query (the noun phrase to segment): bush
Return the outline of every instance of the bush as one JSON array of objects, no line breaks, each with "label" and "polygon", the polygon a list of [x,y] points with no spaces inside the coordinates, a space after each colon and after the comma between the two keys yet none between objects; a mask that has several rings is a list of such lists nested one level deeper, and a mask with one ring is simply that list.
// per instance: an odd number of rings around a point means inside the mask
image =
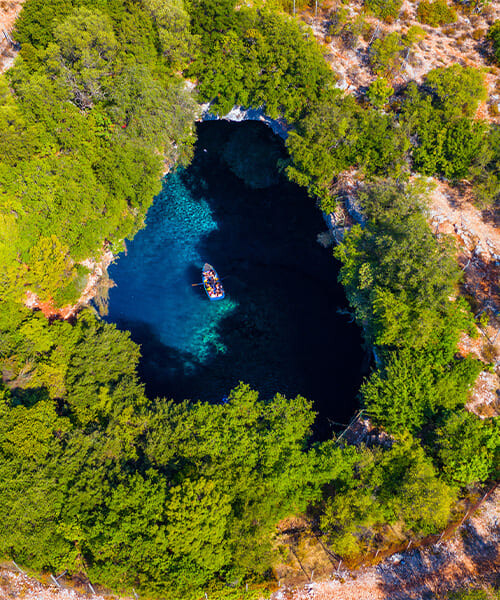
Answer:
[{"label": "bush", "polygon": [[330,22],[328,26],[328,33],[331,35],[340,35],[344,26],[348,23],[349,19],[349,10],[341,6],[331,13],[330,18]]},{"label": "bush", "polygon": [[500,600],[500,588],[480,588],[476,589],[471,587],[463,590],[457,591],[451,593],[447,596],[448,600]]},{"label": "bush", "polygon": [[365,0],[364,6],[376,16],[391,24],[398,16],[402,4],[402,0]]},{"label": "bush", "polygon": [[435,27],[455,22],[457,19],[457,15],[455,10],[447,4],[446,0],[434,0],[434,2],[430,2],[429,0],[422,0],[419,4],[417,10],[417,16],[419,21],[428,25]]},{"label": "bush", "polygon": [[345,46],[349,48],[354,49],[357,47],[359,38],[361,36],[366,37],[371,27],[364,21],[364,19],[360,16],[355,19],[348,22],[344,27],[342,31],[342,40]]},{"label": "bush", "polygon": [[367,93],[369,100],[375,108],[382,108],[387,102],[389,97],[394,93],[394,89],[391,87],[386,79],[381,76],[371,83]]},{"label": "bush", "polygon": [[409,28],[404,38],[404,44],[408,47],[410,47],[417,43],[421,42],[425,38],[426,34],[425,30],[420,27],[421,26],[413,25],[409,27]]},{"label": "bush", "polygon": [[358,41],[360,35],[366,38],[370,31],[370,25],[366,23],[361,15],[354,19],[349,18],[349,11],[345,8],[341,7],[332,12],[330,16],[330,22],[328,28],[328,32],[330,35],[341,36],[344,45],[349,48],[356,48]]},{"label": "bush", "polygon": [[371,46],[370,55],[370,63],[373,70],[376,74],[381,75],[388,76],[400,66],[402,58],[402,53],[404,49],[403,41],[400,34],[396,32],[391,32],[383,38],[376,39]]},{"label": "bush", "polygon": [[484,29],[478,28],[480,29],[475,29],[472,33],[472,38],[476,41],[478,41],[485,36],[486,32]]},{"label": "bush", "polygon": [[500,20],[497,20],[490,28],[488,34],[488,38],[492,43],[493,49],[493,53],[496,61],[500,63]]}]

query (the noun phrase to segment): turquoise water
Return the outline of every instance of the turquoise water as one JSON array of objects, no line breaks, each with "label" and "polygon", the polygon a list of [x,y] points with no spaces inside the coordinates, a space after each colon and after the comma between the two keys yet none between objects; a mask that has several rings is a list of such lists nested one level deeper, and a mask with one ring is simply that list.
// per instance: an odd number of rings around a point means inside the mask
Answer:
[{"label": "turquoise water", "polygon": [[[129,331],[141,347],[140,373],[150,397],[192,398],[218,402],[240,381],[248,382],[266,398],[280,391],[290,396],[300,394],[312,400],[321,415],[318,426],[323,436],[331,427],[330,421],[346,422],[357,407],[355,399],[361,378],[362,355],[358,329],[337,311],[347,306],[343,290],[337,282],[338,266],[330,251],[319,245],[315,237],[326,229],[322,216],[304,190],[280,177],[275,161],[287,157],[282,143],[265,126],[258,123],[232,124],[212,121],[198,126],[198,141],[194,161],[189,168],[169,175],[147,216],[146,228],[139,232],[109,273],[117,286],[110,291],[109,319]],[[201,268],[206,261],[214,266],[222,278],[227,297],[223,301],[210,302],[201,286],[191,285],[201,281]]]},{"label": "turquoise water", "polygon": [[111,292],[111,319],[118,321],[139,318],[145,324],[154,329],[159,342],[167,346],[173,347],[191,357],[186,363],[186,369],[192,367],[194,362],[202,362],[215,353],[227,350],[217,333],[218,323],[238,306],[231,298],[210,303],[200,287],[191,284],[201,282],[201,268],[210,257],[201,256],[198,247],[201,240],[218,229],[218,225],[205,198],[194,198],[182,177],[182,172],[178,171],[168,177],[162,191],[148,212],[145,229],[141,230],[129,246],[127,256],[121,258],[117,266],[110,272],[117,285]]}]

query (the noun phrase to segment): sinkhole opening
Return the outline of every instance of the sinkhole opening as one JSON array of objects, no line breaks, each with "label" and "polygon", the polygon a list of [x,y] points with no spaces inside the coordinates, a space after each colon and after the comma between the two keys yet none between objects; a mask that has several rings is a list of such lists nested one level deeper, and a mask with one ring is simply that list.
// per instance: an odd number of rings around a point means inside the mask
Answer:
[{"label": "sinkhole opening", "polygon": [[[131,332],[132,337],[141,347],[140,375],[145,384],[148,396],[221,402],[240,381],[250,384],[265,399],[279,392],[291,397],[300,394],[312,401],[318,414],[314,433],[321,439],[349,420],[358,407],[357,395],[365,364],[359,330],[340,310],[348,307],[342,286],[337,281],[339,263],[332,257],[332,249],[319,244],[317,236],[327,229],[321,214],[305,190],[289,182],[278,168],[287,157],[284,143],[265,125],[258,122],[230,123],[222,120],[197,124],[198,136],[193,164],[166,177],[163,188],[147,214],[146,226],[128,245],[128,252],[109,269],[116,286],[110,292],[108,320]],[[222,301],[210,301],[201,285],[201,269],[206,261],[213,265],[222,279],[226,295]]]}]

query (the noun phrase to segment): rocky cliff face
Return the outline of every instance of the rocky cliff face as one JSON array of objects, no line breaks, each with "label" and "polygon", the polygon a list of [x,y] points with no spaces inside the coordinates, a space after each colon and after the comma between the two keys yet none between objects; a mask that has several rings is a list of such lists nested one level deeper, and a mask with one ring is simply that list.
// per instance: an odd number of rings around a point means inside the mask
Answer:
[{"label": "rocky cliff face", "polygon": [[198,121],[225,120],[234,122],[249,121],[259,121],[269,126],[275,134],[285,140],[291,127],[284,119],[272,119],[266,115],[262,108],[246,108],[239,106],[233,107],[229,113],[222,115],[210,112],[211,103],[201,104],[201,115]]},{"label": "rocky cliff face", "polygon": [[496,225],[492,215],[484,214],[471,203],[472,194],[469,186],[465,183],[458,189],[436,180],[429,212],[431,225],[436,233],[452,236],[456,243],[457,260],[463,271],[462,293],[471,300],[478,324],[478,336],[474,339],[464,334],[460,344],[460,350],[464,355],[472,354],[484,362],[493,365],[493,369],[481,373],[474,388],[468,408],[480,416],[490,417],[500,415],[500,231]]}]

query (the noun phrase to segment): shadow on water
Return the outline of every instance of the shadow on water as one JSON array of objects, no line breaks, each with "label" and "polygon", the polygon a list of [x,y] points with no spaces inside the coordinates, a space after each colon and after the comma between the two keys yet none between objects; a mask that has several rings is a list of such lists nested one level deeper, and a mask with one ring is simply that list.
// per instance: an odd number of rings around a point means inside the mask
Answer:
[{"label": "shadow on water", "polygon": [[[182,183],[190,192],[191,202],[208,204],[215,226],[197,239],[195,249],[198,260],[189,260],[184,269],[184,279],[193,283],[200,281],[200,268],[205,261],[214,265],[223,280],[227,298],[223,301],[210,303],[201,286],[191,288],[193,305],[208,310],[221,310],[224,302],[233,305],[215,323],[206,340],[212,349],[202,358],[187,347],[169,346],[154,324],[142,315],[141,299],[149,282],[141,264],[142,281],[131,283],[124,274],[120,284],[121,263],[130,260],[130,256],[119,260],[111,275],[120,285],[110,303],[110,319],[129,330],[142,349],[140,372],[149,396],[164,396],[176,399],[192,398],[218,402],[240,381],[248,383],[267,398],[279,391],[289,396],[300,394],[313,401],[318,413],[316,431],[320,438],[329,434],[332,421],[346,423],[357,407],[356,395],[361,379],[362,352],[359,330],[336,311],[347,304],[343,290],[337,282],[338,266],[329,249],[321,248],[315,237],[326,228],[320,213],[304,190],[277,176],[274,166],[277,155],[285,156],[283,146],[264,125],[257,123],[232,124],[224,122],[210,122],[199,125],[197,149],[193,164],[181,174]],[[261,176],[254,185],[266,183],[267,187],[255,189],[245,184],[228,166],[237,164],[238,176],[252,176],[252,154],[259,155]],[[113,299],[133,285],[137,300],[127,310],[113,311]],[[275,184],[265,169],[262,155],[269,146]],[[162,271],[162,256],[149,268]],[[144,235],[156,235],[149,223]],[[240,150],[243,163],[236,163],[235,155]],[[245,146],[245,127],[251,141]],[[212,319],[208,311],[203,319]]]}]

